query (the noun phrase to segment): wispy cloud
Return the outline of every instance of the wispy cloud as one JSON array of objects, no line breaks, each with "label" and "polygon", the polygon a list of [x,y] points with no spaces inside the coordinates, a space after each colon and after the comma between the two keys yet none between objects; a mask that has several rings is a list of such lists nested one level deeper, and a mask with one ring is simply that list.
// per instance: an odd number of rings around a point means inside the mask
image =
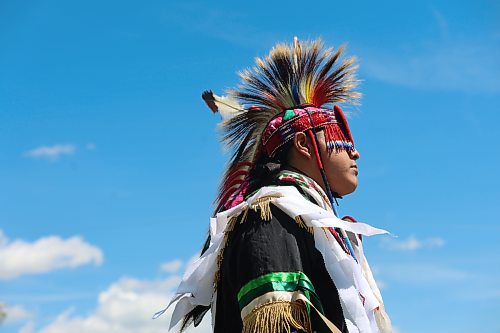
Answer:
[{"label": "wispy cloud", "polygon": [[446,242],[443,238],[437,237],[433,237],[422,239],[418,239],[413,235],[405,240],[401,240],[397,238],[383,238],[381,241],[382,246],[389,249],[393,250],[402,251],[413,251],[424,248],[435,248],[445,246]]},{"label": "wispy cloud", "polygon": [[405,86],[427,90],[438,90],[494,93],[500,91],[500,83],[499,66],[495,56],[500,51],[497,47],[489,45],[435,45],[421,49],[410,48],[411,50],[388,54],[372,53],[363,64],[367,74],[383,81]]},{"label": "wispy cloud", "polygon": [[6,306],[5,306],[3,311],[4,311],[6,315],[5,319],[6,323],[9,323],[23,321],[32,317],[32,313],[22,306],[20,305],[8,305]]},{"label": "wispy cloud", "polygon": [[182,261],[180,260],[175,260],[167,262],[161,264],[160,267],[160,268],[163,272],[170,273],[175,273],[179,270],[182,265]]},{"label": "wispy cloud", "polygon": [[444,40],[448,35],[448,24],[447,20],[441,11],[436,8],[437,7],[431,6],[431,11],[437,25],[439,29],[441,36]]},{"label": "wispy cloud", "polygon": [[435,285],[441,283],[447,283],[459,281],[463,281],[473,276],[471,273],[444,265],[427,263],[409,263],[407,264],[402,264],[386,265],[382,267],[380,275],[385,279],[415,285],[426,285],[431,284]]},{"label": "wispy cloud", "polygon": [[93,143],[87,143],[85,146],[86,149],[89,150],[94,150],[96,149],[96,145]]},{"label": "wispy cloud", "polygon": [[20,328],[18,333],[30,333],[34,332],[34,322],[30,320],[26,323]]},{"label": "wispy cloud", "polygon": [[363,57],[362,70],[369,76],[390,83],[425,90],[455,91],[481,93],[500,93],[500,63],[497,58],[500,50],[499,38],[492,33],[485,33],[472,40],[454,37],[448,31],[448,24],[444,15],[437,9],[431,8],[432,14],[439,30],[440,38],[385,48],[367,49],[360,53]]},{"label": "wispy cloud", "polygon": [[22,240],[18,240],[10,241],[0,229],[0,279],[10,279],[27,274],[40,274],[63,268],[72,268],[91,263],[99,266],[103,261],[103,255],[101,250],[97,247],[86,242],[81,237],[75,236],[67,239],[63,239],[57,236],[51,236],[43,237],[33,242],[29,242]]},{"label": "wispy cloud", "polygon": [[247,24],[251,19],[247,13],[230,8],[216,8],[213,6],[209,6],[200,11],[199,6],[188,2],[172,2],[164,14],[164,20],[170,25],[174,20],[177,26],[183,29],[194,31],[198,34],[207,36],[239,47],[253,49],[261,47],[263,45],[275,43],[276,35],[272,32],[257,25]]},{"label": "wispy cloud", "polygon": [[476,288],[469,288],[458,294],[459,298],[464,299],[468,301],[483,301],[500,300],[500,288],[496,287],[490,287],[491,285],[490,283],[486,288],[482,289]]},{"label": "wispy cloud", "polygon": [[376,282],[377,285],[380,290],[383,290],[387,288],[388,287],[387,283],[381,280],[377,279]]},{"label": "wispy cloud", "polygon": [[48,159],[53,161],[58,159],[61,155],[70,155],[74,154],[76,150],[76,146],[69,144],[57,144],[50,146],[41,146],[25,152],[23,155],[26,157],[38,159],[43,158]]}]

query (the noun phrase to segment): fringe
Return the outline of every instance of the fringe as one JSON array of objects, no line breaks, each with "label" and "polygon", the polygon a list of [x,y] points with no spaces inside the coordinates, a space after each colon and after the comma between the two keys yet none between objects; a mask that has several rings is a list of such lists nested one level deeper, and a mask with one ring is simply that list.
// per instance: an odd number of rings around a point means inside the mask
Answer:
[{"label": "fringe", "polygon": [[241,217],[240,224],[242,224],[245,220],[246,222],[246,220],[248,213],[248,209],[249,211],[248,207],[244,210],[243,214],[242,219]]},{"label": "fringe", "polygon": [[304,303],[298,302],[274,301],[276,302],[268,303],[256,308],[243,319],[243,328],[242,333],[290,333],[293,331],[298,331],[310,333],[312,332],[311,324],[309,314]]},{"label": "fringe", "polygon": [[251,208],[255,211],[260,210],[261,219],[265,221],[270,221],[272,217],[270,206],[270,204],[274,199],[279,198],[282,196],[279,194],[272,194],[270,195],[264,196],[259,198],[252,204]]},{"label": "fringe", "polygon": [[218,282],[220,277],[220,268],[223,260],[225,247],[226,246],[229,235],[234,229],[234,227],[238,219],[238,215],[234,216],[232,216],[228,221],[228,223],[226,228],[224,232],[224,238],[222,244],[223,247],[220,250],[217,256],[216,263],[217,268],[214,277],[214,292],[217,291]]},{"label": "fringe", "polygon": [[[220,276],[220,269],[224,256],[224,252],[226,244],[230,234],[233,230],[237,222],[239,215],[235,215],[228,220],[228,224],[224,233],[224,237],[221,249],[217,257],[216,264],[217,266],[214,278],[214,291],[216,291],[218,283]],[[272,217],[270,206],[271,201],[282,196],[281,194],[272,194],[258,198],[254,203],[249,207],[255,211],[260,208],[260,213],[262,220],[266,221],[270,221]],[[248,210],[249,209],[245,209],[242,217],[240,223],[243,223],[247,216]]]},{"label": "fringe", "polygon": [[313,234],[313,227],[311,227],[307,226],[305,222],[300,215],[299,215],[295,217],[295,219],[296,223],[302,228],[306,230],[308,233]]},{"label": "fringe", "polygon": [[229,234],[228,233],[233,231],[239,215],[235,216],[231,216],[233,217],[229,218],[227,226],[225,231],[225,235]]},{"label": "fringe", "polygon": [[[325,140],[327,147],[330,151],[334,150],[339,151],[345,151],[353,150],[353,146],[351,141],[346,137],[339,124],[329,124],[324,127]],[[345,144],[351,144],[348,146]]]}]

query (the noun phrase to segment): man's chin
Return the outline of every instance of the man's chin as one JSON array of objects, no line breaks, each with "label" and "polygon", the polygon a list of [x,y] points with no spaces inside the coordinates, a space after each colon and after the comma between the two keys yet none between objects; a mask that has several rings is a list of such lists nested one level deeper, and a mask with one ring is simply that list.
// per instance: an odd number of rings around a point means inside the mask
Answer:
[{"label": "man's chin", "polygon": [[336,192],[338,195],[343,196],[348,195],[354,192],[356,189],[358,185],[357,179],[356,181],[351,183],[351,184],[344,186],[340,192]]}]

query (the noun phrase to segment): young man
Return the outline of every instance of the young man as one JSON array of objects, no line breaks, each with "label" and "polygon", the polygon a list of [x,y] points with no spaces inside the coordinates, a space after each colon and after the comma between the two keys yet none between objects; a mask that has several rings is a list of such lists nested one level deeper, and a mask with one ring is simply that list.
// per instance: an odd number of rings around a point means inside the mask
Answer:
[{"label": "young man", "polygon": [[356,190],[358,170],[356,161],[360,156],[354,145],[347,121],[338,103],[355,103],[361,94],[354,91],[356,84],[354,58],[341,60],[342,48],[335,51],[323,48],[321,41],[300,43],[296,40],[293,45],[278,44],[266,58],[256,60],[256,66],[241,73],[243,83],[227,97],[219,97],[207,91],[203,96],[209,107],[222,115],[223,141],[234,149],[234,155],[224,176],[217,201],[216,215],[211,219],[209,237],[199,260],[189,267],[173,301],[177,301],[171,322],[171,327],[183,319],[183,328],[193,322],[196,326],[207,311],[211,309],[214,332],[392,332],[391,326],[380,294],[363,252],[360,235],[370,236],[384,231],[356,222],[350,217],[338,219],[335,200]]}]

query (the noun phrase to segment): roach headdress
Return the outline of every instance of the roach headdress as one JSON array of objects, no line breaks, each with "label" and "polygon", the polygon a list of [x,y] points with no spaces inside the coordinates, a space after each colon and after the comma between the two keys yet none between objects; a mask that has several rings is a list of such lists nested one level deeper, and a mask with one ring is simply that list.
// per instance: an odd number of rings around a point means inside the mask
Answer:
[{"label": "roach headdress", "polygon": [[277,155],[282,147],[298,132],[314,133],[318,129],[324,130],[326,145],[330,150],[354,150],[354,143],[345,116],[337,103],[345,103],[356,104],[361,94],[354,90],[357,86],[355,57],[342,58],[343,46],[336,50],[324,47],[320,38],[314,41],[301,43],[296,37],[293,44],[276,44],[265,58],[256,58],[255,66],[240,73],[241,83],[236,89],[229,90],[227,96],[220,97],[209,91],[204,92],[202,97],[213,112],[219,112],[221,116],[222,141],[233,153],[228,168],[223,177],[216,203],[218,209],[231,207],[240,202],[244,196],[248,186],[250,173],[262,159],[271,159]]}]

